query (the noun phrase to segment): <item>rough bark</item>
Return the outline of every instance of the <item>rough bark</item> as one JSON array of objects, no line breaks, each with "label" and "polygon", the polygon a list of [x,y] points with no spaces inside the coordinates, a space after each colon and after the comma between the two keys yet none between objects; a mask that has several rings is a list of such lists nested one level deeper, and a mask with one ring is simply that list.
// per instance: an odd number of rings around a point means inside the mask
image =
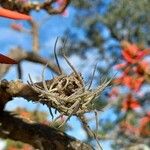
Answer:
[{"label": "rough bark", "polygon": [[0,129],[0,137],[6,139],[8,138],[17,141],[21,141],[25,143],[27,143],[38,149],[43,150],[92,150],[93,148],[89,145],[80,141],[75,139],[76,138],[71,137],[66,134],[48,126],[42,124],[32,123],[34,124],[27,123],[16,117],[8,112],[1,112],[0,119],[1,124]]}]

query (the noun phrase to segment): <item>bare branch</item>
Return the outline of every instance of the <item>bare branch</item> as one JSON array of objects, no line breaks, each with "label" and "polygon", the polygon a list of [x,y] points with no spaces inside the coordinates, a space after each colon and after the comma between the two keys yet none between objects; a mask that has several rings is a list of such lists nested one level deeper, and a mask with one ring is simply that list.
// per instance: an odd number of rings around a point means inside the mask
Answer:
[{"label": "bare branch", "polygon": [[32,48],[33,52],[38,53],[40,48],[39,42],[40,44],[39,39],[39,27],[38,23],[33,20],[30,20],[32,21],[28,21],[30,22],[32,31],[31,30],[32,36],[33,39],[31,40],[33,41]]},{"label": "bare branch", "polygon": [[[22,48],[14,48],[16,49],[12,49],[8,55],[8,56],[12,58],[18,62],[23,62],[21,61],[26,60],[32,62],[39,63],[45,65],[47,64],[47,67],[53,71],[57,74],[59,74],[59,70],[58,66],[53,63],[53,61],[47,60],[44,58],[43,58],[37,54],[32,52],[25,52],[27,51],[20,49]],[[0,64],[0,78],[2,78],[12,65],[4,65]]]}]

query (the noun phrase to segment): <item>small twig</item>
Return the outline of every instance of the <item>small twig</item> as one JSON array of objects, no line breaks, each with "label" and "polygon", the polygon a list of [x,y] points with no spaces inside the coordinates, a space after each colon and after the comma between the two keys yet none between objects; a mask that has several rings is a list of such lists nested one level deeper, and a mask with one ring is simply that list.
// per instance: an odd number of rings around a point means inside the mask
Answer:
[{"label": "small twig", "polygon": [[96,134],[93,132],[87,123],[87,122],[84,116],[83,115],[78,117],[80,118],[80,119],[84,127],[85,128],[86,128],[88,132],[87,132],[90,137],[94,137],[94,139],[95,139],[100,150],[104,150],[103,149],[100,144]]},{"label": "small twig", "polygon": [[18,63],[17,66],[18,78],[18,79],[22,79],[22,72],[21,63]]},{"label": "small twig", "polygon": [[95,118],[96,124],[95,122],[96,126],[96,131],[95,134],[96,132],[96,137],[98,137],[98,126],[99,128],[98,121],[98,114],[97,110],[94,110]]}]

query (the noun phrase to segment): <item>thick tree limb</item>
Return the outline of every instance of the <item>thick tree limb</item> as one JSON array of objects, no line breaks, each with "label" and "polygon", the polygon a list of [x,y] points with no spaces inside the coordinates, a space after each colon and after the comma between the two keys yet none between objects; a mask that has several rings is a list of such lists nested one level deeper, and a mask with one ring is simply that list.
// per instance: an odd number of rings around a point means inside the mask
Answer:
[{"label": "thick tree limb", "polygon": [[17,141],[21,141],[25,143],[27,143],[38,149],[43,150],[92,150],[93,148],[87,144],[85,143],[83,143],[69,136],[64,133],[52,128],[45,125],[34,123],[35,124],[30,124],[23,121],[21,119],[14,116],[8,112],[1,112],[0,119],[1,124],[0,127],[0,137],[6,139],[8,138]]},{"label": "thick tree limb", "polygon": [[[33,90],[29,85],[24,83],[19,80],[15,81],[11,81],[9,82],[5,80],[2,80],[0,83],[0,99],[1,97],[0,104],[0,108],[2,108],[6,105],[5,104],[11,100],[12,100],[12,98],[16,97],[20,97],[24,98],[28,100],[33,100],[31,101],[37,102],[39,99],[39,95],[34,91]],[[51,80],[50,80],[46,83],[50,84]],[[40,85],[42,85],[42,83],[37,83]],[[3,109],[0,109],[1,110]]]}]

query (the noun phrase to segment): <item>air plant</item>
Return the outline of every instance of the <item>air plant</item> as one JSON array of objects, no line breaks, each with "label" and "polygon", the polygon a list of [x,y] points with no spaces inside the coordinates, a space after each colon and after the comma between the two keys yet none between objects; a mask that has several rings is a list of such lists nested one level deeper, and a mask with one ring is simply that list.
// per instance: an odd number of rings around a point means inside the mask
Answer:
[{"label": "air plant", "polygon": [[[34,91],[38,93],[39,95],[39,102],[45,104],[49,107],[52,118],[53,118],[53,114],[51,110],[51,107],[57,109],[57,110],[60,114],[59,116],[54,119],[54,122],[64,115],[67,116],[66,120],[58,127],[61,127],[67,122],[70,117],[74,115],[80,118],[80,120],[85,113],[93,111],[94,101],[99,97],[100,93],[104,90],[106,86],[108,86],[112,79],[108,80],[107,79],[100,85],[95,89],[91,89],[91,85],[92,83],[93,77],[89,85],[85,85],[82,76],[82,74],[77,72],[76,70],[70,62],[63,51],[62,50],[63,57],[72,70],[73,71],[71,74],[67,75],[63,73],[60,67],[56,54],[56,44],[58,40],[57,38],[55,45],[54,50],[55,57],[60,71],[60,74],[56,77],[49,81],[45,81],[44,76],[44,71],[46,67],[46,65],[44,68],[42,74],[42,81],[43,85],[41,86],[33,82],[30,76],[29,77],[30,81],[28,83]],[[96,138],[94,133],[90,130],[93,134],[94,137]],[[93,76],[96,68],[96,66],[93,73]],[[65,43],[64,46],[65,48]],[[96,117],[96,112],[95,115]]]}]

